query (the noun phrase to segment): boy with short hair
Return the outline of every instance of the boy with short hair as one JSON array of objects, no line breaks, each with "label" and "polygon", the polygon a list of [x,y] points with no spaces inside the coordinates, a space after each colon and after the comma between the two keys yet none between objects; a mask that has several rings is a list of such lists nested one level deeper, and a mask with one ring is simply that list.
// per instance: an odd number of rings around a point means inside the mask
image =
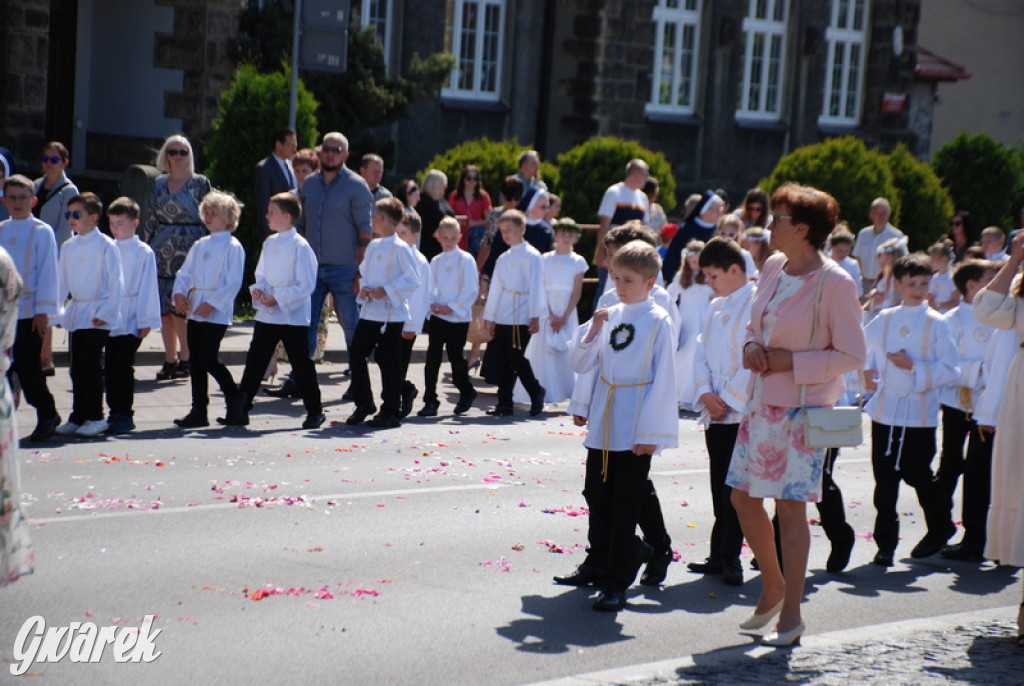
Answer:
[{"label": "boy with short hair", "polygon": [[866,389],[875,393],[865,408],[872,420],[872,462],[875,481],[874,501],[877,512],[873,537],[879,549],[873,563],[886,567],[891,566],[899,538],[899,515],[896,508],[901,479],[915,489],[927,523],[928,532],[911,552],[913,558],[924,558],[939,552],[956,530],[950,516],[951,502],[930,469],[936,450],[936,430],[939,414],[939,395],[943,387],[959,380],[958,353],[948,323],[927,304],[928,288],[932,273],[931,260],[921,253],[900,257],[893,266],[893,287],[903,304],[882,310],[866,327],[867,351]]},{"label": "boy with short hair", "polygon": [[710,462],[710,482],[714,515],[709,558],[704,562],[705,567],[720,568],[723,582],[729,585],[741,585],[743,581],[742,567],[739,559],[743,537],[737,515],[731,503],[731,488],[725,482],[743,411],[749,399],[748,386],[751,372],[742,366],[742,349],[755,288],[747,275],[745,259],[740,247],[730,239],[719,236],[711,239],[699,254],[699,265],[705,276],[705,283],[711,287],[717,297],[710,302],[702,332],[698,337],[693,373],[695,392],[701,413],[700,422],[705,428],[705,440]]},{"label": "boy with short hair", "polygon": [[17,174],[5,178],[3,204],[10,213],[10,219],[0,222],[0,242],[10,255],[24,283],[24,290],[20,301],[17,327],[8,377],[17,376],[27,402],[36,409],[37,425],[26,440],[34,442],[46,440],[52,437],[61,420],[39,362],[44,336],[50,325],[50,319],[58,313],[57,291],[58,253],[53,229],[32,215],[32,209],[37,203],[33,182],[23,175]]},{"label": "boy with short hair", "polygon": [[111,331],[120,328],[123,303],[123,277],[120,255],[114,241],[97,230],[104,204],[94,193],[84,192],[69,200],[67,214],[73,236],[63,244],[59,259],[57,296],[60,303],[71,297],[54,322],[69,332],[70,371],[72,382],[73,408],[67,422],[56,428],[58,435],[93,437],[109,429],[103,410],[104,379],[102,366],[104,349]]},{"label": "boy with short hair", "polygon": [[431,287],[431,274],[430,265],[426,258],[417,248],[422,226],[421,218],[415,210],[405,210],[401,221],[396,228],[397,236],[410,247],[416,260],[419,272],[420,284],[409,300],[410,318],[404,325],[402,335],[402,374],[403,382],[399,418],[404,419],[411,412],[414,399],[418,394],[417,388],[407,377],[415,339],[422,331],[429,313],[429,302]]},{"label": "boy with short hair", "polygon": [[[994,435],[980,427],[973,416],[989,378],[989,371],[984,365],[987,350],[992,346],[996,329],[980,323],[973,315],[973,301],[976,295],[994,276],[998,266],[988,261],[969,260],[960,264],[953,272],[953,281],[963,301],[944,315],[957,345],[960,371],[959,380],[941,389],[940,398],[943,439],[937,478],[947,497],[952,499],[960,474],[964,476],[962,492],[962,521],[964,532],[961,542],[947,547],[941,553],[943,558],[976,561],[982,560],[986,539],[987,516],[989,505],[992,451]],[[967,456],[964,460],[964,442],[967,436]]]},{"label": "boy with short hair", "polygon": [[404,208],[397,198],[384,198],[377,201],[373,219],[374,233],[379,236],[368,245],[359,269],[361,287],[357,300],[363,306],[350,349],[351,391],[355,397],[356,409],[346,421],[347,425],[358,425],[376,411],[367,364],[368,357],[373,354],[380,370],[382,387],[381,396],[383,402],[380,412],[368,424],[375,427],[392,428],[401,426],[402,353],[401,344],[404,325],[410,318],[409,300],[420,285],[419,268],[412,248],[396,236],[397,227],[404,217]]},{"label": "boy with short hair", "polygon": [[161,326],[159,294],[154,252],[135,235],[139,221],[139,205],[129,197],[119,197],[111,203],[107,211],[109,226],[121,260],[124,285],[120,325],[112,330],[106,344],[104,369],[107,405],[109,409],[108,433],[121,434],[134,430],[133,409],[135,382],[134,368],[136,353],[142,341],[152,329]]},{"label": "boy with short hair", "polygon": [[187,329],[188,346],[191,352],[191,380],[192,404],[188,415],[173,422],[184,429],[209,426],[207,410],[209,403],[208,374],[216,380],[224,396],[227,416],[237,411],[238,388],[230,372],[219,358],[220,343],[233,319],[234,301],[242,284],[245,259],[244,247],[232,235],[237,227],[242,206],[233,195],[214,189],[205,195],[199,208],[203,222],[211,234],[194,243],[176,276],[173,288],[173,304],[179,315],[188,316]]},{"label": "boy with short hair", "polygon": [[516,380],[521,381],[531,400],[530,416],[538,416],[543,410],[545,391],[536,378],[529,361],[524,354],[531,335],[538,332],[540,317],[547,313],[547,301],[543,278],[543,264],[540,251],[525,242],[526,216],[517,210],[508,210],[496,221],[502,237],[509,248],[499,256],[494,269],[484,312],[484,319],[494,338],[489,345],[489,354],[495,355],[498,380],[497,405],[486,413],[493,416],[513,416],[513,394]]},{"label": "boy with short hair", "polygon": [[610,261],[610,274],[621,302],[611,307],[598,309],[591,320],[577,329],[571,348],[572,367],[590,382],[587,400],[576,402],[571,409],[576,426],[590,425],[584,444],[588,451],[584,492],[589,509],[588,555],[575,574],[586,575],[603,588],[593,608],[600,611],[618,611],[626,605],[625,591],[632,583],[640,566],[654,555],[653,548],[635,533],[647,492],[648,473],[653,455],[662,449],[678,446],[674,359],[675,340],[668,314],[649,295],[662,265],[655,246],[637,240],[622,247]]},{"label": "boy with short hair", "polygon": [[477,394],[469,378],[468,365],[463,353],[471,317],[471,309],[479,294],[476,265],[471,254],[459,248],[458,244],[462,230],[455,218],[445,217],[434,234],[443,250],[430,261],[431,289],[429,300],[430,320],[428,332],[428,347],[424,369],[424,406],[417,414],[421,417],[437,416],[440,405],[436,388],[443,353],[446,349],[452,372],[452,381],[461,395],[453,411],[456,415],[469,411]]}]

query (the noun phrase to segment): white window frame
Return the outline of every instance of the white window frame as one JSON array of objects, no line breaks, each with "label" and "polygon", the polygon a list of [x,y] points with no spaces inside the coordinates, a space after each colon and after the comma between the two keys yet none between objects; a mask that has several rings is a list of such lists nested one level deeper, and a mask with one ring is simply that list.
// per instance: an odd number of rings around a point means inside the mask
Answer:
[{"label": "white window frame", "polygon": [[[742,23],[744,53],[743,58],[743,72],[736,112],[737,119],[780,121],[784,108],[785,80],[787,64],[787,41],[790,0],[749,0],[747,15]],[[760,41],[761,54],[755,62],[755,48]],[[759,6],[765,8],[764,17],[757,17]],[[776,48],[777,56],[772,58],[772,47]],[[751,103],[752,98],[757,102]]]},{"label": "white window frame", "polygon": [[[695,112],[701,19],[701,0],[658,0],[652,14],[655,24],[656,40],[654,50],[650,99],[645,108],[648,113],[691,115]],[[673,33],[674,44],[666,48],[666,33]],[[667,103],[662,89],[667,83],[668,88]],[[686,39],[690,45],[684,48]],[[669,7],[670,1],[676,7]]]},{"label": "white window frame", "polygon": [[383,32],[384,39],[382,44],[385,65],[389,67],[392,48],[392,30],[394,17],[393,10],[393,0],[360,0],[358,7],[358,24],[363,31],[369,28],[374,28],[376,33],[376,25],[368,11],[369,5],[373,2],[378,3],[378,7],[382,5],[384,9]]},{"label": "white window frame", "polygon": [[[496,101],[500,99],[501,91],[506,10],[506,0],[448,0],[451,23],[446,29],[446,50],[456,58],[456,67],[452,71],[448,85],[442,91],[443,96],[452,98],[488,101]],[[475,5],[477,9],[476,22],[473,31],[472,55],[469,59],[472,67],[471,84],[460,84],[463,73],[463,18],[469,5]],[[483,82],[485,46],[493,48],[493,88],[485,90]],[[497,29],[490,34],[489,40],[494,40],[494,45],[487,42],[485,34],[488,10],[497,10]]]},{"label": "white window frame", "polygon": [[[818,121],[821,125],[855,126],[860,123],[864,93],[867,40],[868,15],[870,6],[869,0],[831,0],[832,7],[830,24],[826,32],[827,59],[823,92],[822,109]],[[834,98],[838,108],[838,114],[830,113]],[[855,28],[858,6],[860,13],[860,28]]]}]

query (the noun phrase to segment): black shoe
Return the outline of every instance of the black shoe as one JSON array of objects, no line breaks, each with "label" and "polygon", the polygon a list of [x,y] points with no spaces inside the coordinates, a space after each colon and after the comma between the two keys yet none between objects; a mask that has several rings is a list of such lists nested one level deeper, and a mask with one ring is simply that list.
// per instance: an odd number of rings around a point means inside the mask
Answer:
[{"label": "black shoe", "polygon": [[832,542],[831,552],[826,563],[826,570],[831,573],[840,573],[845,569],[849,562],[855,540],[855,534],[851,527],[843,536]]},{"label": "black shoe", "polygon": [[626,587],[628,588],[636,578],[639,571],[645,564],[651,561],[654,556],[654,548],[644,540],[640,540],[636,554],[633,561],[632,574],[628,577]]},{"label": "black shoe", "polygon": [[384,428],[396,428],[401,426],[401,419],[393,415],[389,415],[382,412],[366,423],[371,427]]},{"label": "black shoe", "polygon": [[666,578],[668,566],[673,560],[673,553],[671,548],[666,548],[654,554],[652,558],[647,564],[639,582],[641,585],[656,586],[660,585]]},{"label": "black shoe", "polygon": [[571,574],[563,576],[554,576],[553,579],[557,584],[580,587],[591,585],[597,585],[603,582],[605,575],[603,571],[584,563],[580,565]]},{"label": "black shoe", "polygon": [[486,411],[486,414],[493,416],[513,416],[513,408],[510,406],[502,405],[498,405],[493,408]]},{"label": "black shoe", "polygon": [[723,573],[724,566],[721,560],[715,559],[709,557],[703,562],[691,562],[686,564],[689,570],[697,573],[714,575]]},{"label": "black shoe", "polygon": [[179,360],[176,368],[173,374],[173,378],[178,379],[190,378],[190,360]]},{"label": "black shoe", "polygon": [[741,564],[738,558],[728,558],[723,561],[723,568],[721,576],[722,582],[727,585],[736,586],[740,586],[744,583],[742,568]]},{"label": "black shoe", "polygon": [[296,384],[292,380],[287,379],[280,386],[269,387],[264,390],[264,395],[277,398],[296,398],[301,397]]},{"label": "black shoe", "polygon": [[529,414],[531,417],[540,415],[544,408],[544,399],[546,394],[546,390],[542,386],[538,385],[537,389],[534,393],[530,393],[531,403]]},{"label": "black shoe", "polygon": [[459,400],[454,409],[454,414],[464,414],[470,410],[478,394],[474,389],[467,393],[461,394]]},{"label": "black shoe", "polygon": [[222,418],[216,418],[218,423],[225,426],[247,426],[249,422],[248,412],[251,407],[251,396],[242,392],[238,392],[232,399],[227,402],[226,416]]},{"label": "black shoe", "polygon": [[594,610],[608,612],[616,612],[624,609],[626,602],[626,596],[625,591],[617,588],[603,588],[593,606]]},{"label": "black shoe", "polygon": [[983,549],[978,547],[968,545],[963,543],[946,546],[940,553],[943,558],[954,560],[971,561],[975,562],[984,560]]},{"label": "black shoe", "polygon": [[874,564],[885,567],[892,567],[894,564],[894,551],[885,551],[879,550],[874,557],[872,561]]},{"label": "black shoe", "polygon": [[438,415],[440,404],[436,399],[431,401],[425,401],[423,408],[417,413],[417,416],[422,417],[433,417]]},{"label": "black shoe", "polygon": [[312,413],[311,411],[306,417],[302,424],[302,429],[314,429],[320,427],[326,420],[326,415],[322,412]]},{"label": "black shoe", "polygon": [[418,390],[413,384],[409,384],[403,388],[399,418],[403,419],[411,413],[413,405],[413,402],[418,395]]},{"label": "black shoe", "polygon": [[209,426],[209,422],[206,414],[197,412],[193,410],[188,413],[185,417],[173,420],[175,425],[182,428],[199,428]]},{"label": "black shoe", "polygon": [[371,404],[370,406],[356,407],[355,411],[346,420],[346,425],[357,425],[362,423],[366,418],[375,413],[377,408]]},{"label": "black shoe", "polygon": [[55,371],[55,366],[51,364],[50,366],[42,369],[43,377],[55,377],[56,369]]},{"label": "black shoe", "polygon": [[917,559],[928,557],[940,552],[945,546],[948,540],[955,534],[956,530],[955,525],[952,525],[945,535],[935,535],[930,532],[917,544],[911,552],[911,557]]},{"label": "black shoe", "polygon": [[175,372],[177,368],[177,362],[167,362],[165,361],[160,371],[157,372],[156,376],[156,380],[161,381],[170,380],[175,378]]},{"label": "black shoe", "polygon": [[38,442],[47,440],[53,436],[57,427],[61,422],[61,417],[55,414],[48,419],[40,420],[30,436],[26,439],[31,442]]}]

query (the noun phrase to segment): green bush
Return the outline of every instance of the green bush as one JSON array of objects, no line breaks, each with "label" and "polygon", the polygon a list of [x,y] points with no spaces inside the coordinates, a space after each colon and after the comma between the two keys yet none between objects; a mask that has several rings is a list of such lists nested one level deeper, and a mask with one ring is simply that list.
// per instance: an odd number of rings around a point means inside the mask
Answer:
[{"label": "green bush", "polygon": [[868,150],[860,139],[847,136],[800,148],[780,159],[770,176],[758,184],[770,194],[785,182],[793,182],[814,187],[827,192],[835,197],[840,206],[840,218],[846,220],[854,233],[871,222],[868,216],[872,200],[880,196],[888,199],[892,207],[892,224],[900,227],[901,208],[899,194],[886,158],[876,150]]},{"label": "green bush", "polygon": [[1015,225],[1010,216],[1013,204],[1024,187],[1024,174],[1020,157],[1013,149],[1005,147],[984,133],[970,134],[962,129],[956,137],[939,148],[933,158],[933,168],[949,188],[956,210],[969,210],[980,230],[990,225],[997,225],[1007,229]]},{"label": "green bush", "polygon": [[924,250],[947,231],[947,223],[954,210],[951,196],[931,167],[927,163],[917,160],[901,142],[886,158],[893,176],[894,183],[898,190],[902,209],[899,227],[909,238],[910,250]]},{"label": "green bush", "polygon": [[[235,235],[246,249],[246,265],[245,284],[251,283],[263,240],[255,214],[253,173],[255,165],[273,150],[272,135],[275,130],[288,124],[290,89],[290,69],[262,75],[253,65],[243,65],[237,71],[232,85],[222,94],[218,117],[212,124],[213,132],[204,149],[210,166],[206,173],[215,187],[234,193],[245,206]],[[300,80],[299,84],[296,120],[297,139],[300,148],[315,146],[317,137],[316,101]],[[242,290],[241,301],[248,302],[248,290]]]},{"label": "green bush", "polygon": [[[495,207],[498,206],[501,183],[505,177],[518,171],[517,159],[520,153],[530,148],[512,139],[501,141],[492,141],[484,138],[467,141],[436,156],[417,175],[417,180],[421,182],[427,170],[438,169],[448,176],[449,183],[448,192],[455,190],[460,175],[465,166],[471,164],[475,165],[480,169],[483,186],[488,192]],[[549,162],[543,161],[541,167],[541,177],[552,191],[556,193],[558,170]]]}]

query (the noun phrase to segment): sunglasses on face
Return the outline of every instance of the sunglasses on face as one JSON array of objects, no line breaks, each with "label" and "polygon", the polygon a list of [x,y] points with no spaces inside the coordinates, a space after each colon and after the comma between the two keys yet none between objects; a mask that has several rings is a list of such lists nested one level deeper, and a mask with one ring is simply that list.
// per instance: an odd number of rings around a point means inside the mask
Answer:
[{"label": "sunglasses on face", "polygon": [[74,218],[75,220],[80,219],[85,216],[85,213],[78,211],[65,211],[64,215],[66,219]]},{"label": "sunglasses on face", "polygon": [[57,156],[53,156],[43,155],[41,158],[42,163],[47,164],[45,163],[57,164],[63,161],[62,157]]},{"label": "sunglasses on face", "polygon": [[346,149],[341,147],[322,146],[321,149],[323,152],[336,154],[346,152]]},{"label": "sunglasses on face", "polygon": [[467,180],[472,181],[478,181],[480,177],[475,175],[470,175],[466,177]]},{"label": "sunglasses on face", "polygon": [[407,195],[408,194],[419,192],[419,188],[415,186],[411,186],[407,191]]},{"label": "sunglasses on face", "polygon": [[951,224],[950,222],[951,226],[962,226],[962,221],[956,220],[958,221],[952,221]]},{"label": "sunglasses on face", "polygon": [[186,157],[189,155],[189,151],[186,149],[170,149],[166,151],[167,155],[171,156],[175,156]]}]

